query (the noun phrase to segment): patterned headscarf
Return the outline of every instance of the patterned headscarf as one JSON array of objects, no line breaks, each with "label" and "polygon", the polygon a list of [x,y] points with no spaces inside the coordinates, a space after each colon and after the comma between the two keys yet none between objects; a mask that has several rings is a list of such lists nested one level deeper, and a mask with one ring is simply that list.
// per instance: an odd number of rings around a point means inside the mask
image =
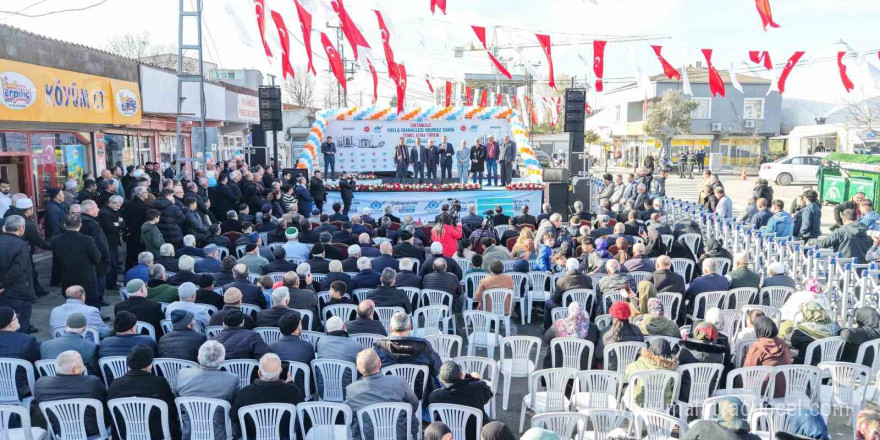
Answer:
[{"label": "patterned headscarf", "polygon": [[822,293],[822,288],[821,284],[817,278],[810,278],[805,280],[803,284],[803,290],[815,293]]},{"label": "patterned headscarf", "polygon": [[597,238],[594,242],[595,251],[594,252],[598,254],[600,258],[606,258],[604,259],[610,258],[610,255],[607,251],[608,245],[607,241],[603,238]]},{"label": "patterned headscarf", "polygon": [[557,329],[558,337],[569,337],[586,338],[589,330],[589,321],[581,305],[577,302],[572,302],[568,307],[568,317],[557,320],[555,324]]},{"label": "patterned headscarf", "polygon": [[723,427],[736,432],[749,432],[750,428],[745,419],[745,409],[741,400],[735,397],[725,397],[718,402],[718,414],[715,420]]},{"label": "patterned headscarf", "polygon": [[704,321],[699,324],[695,327],[693,338],[696,340],[715,342],[718,336],[718,329],[712,324]]},{"label": "patterned headscarf", "polygon": [[653,316],[664,316],[664,310],[663,305],[661,300],[657,298],[650,298],[647,303],[648,313]]},{"label": "patterned headscarf", "polygon": [[840,328],[837,323],[833,322],[828,316],[824,308],[817,302],[814,301],[803,304],[800,309],[803,318],[803,322],[799,323],[797,328],[815,339],[820,339],[833,336],[837,336],[840,332]]}]

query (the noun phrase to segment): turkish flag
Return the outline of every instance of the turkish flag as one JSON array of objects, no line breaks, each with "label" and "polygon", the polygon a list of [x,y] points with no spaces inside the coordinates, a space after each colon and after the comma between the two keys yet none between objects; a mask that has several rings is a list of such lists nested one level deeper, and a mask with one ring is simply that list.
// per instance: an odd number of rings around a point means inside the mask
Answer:
[{"label": "turkish flag", "polygon": [[604,52],[607,41],[594,40],[593,45],[594,51],[593,70],[596,77],[595,87],[597,92],[603,92],[603,82],[602,80],[604,68]]},{"label": "turkish flag", "polygon": [[378,80],[377,73],[375,69],[371,60],[367,61],[368,66],[373,82],[373,95],[374,93],[373,102],[374,105],[377,101],[377,92]]},{"label": "turkish flag", "polygon": [[308,60],[307,72],[310,71],[316,76],[316,71],[313,65],[313,60],[311,46],[312,15],[301,5],[299,0],[294,0],[300,21],[301,29],[303,33],[303,40],[306,51],[307,52]]},{"label": "turkish flag", "polygon": [[478,38],[483,47],[483,48],[487,50],[487,54],[491,61],[498,71],[508,79],[512,79],[512,77],[508,70],[501,64],[499,60],[488,50],[486,42],[485,27],[471,25],[471,26]]},{"label": "turkish flag", "polygon": [[282,50],[281,56],[283,77],[285,80],[289,74],[292,79],[295,77],[294,71],[290,62],[289,41],[289,36],[288,31],[282,17],[278,12],[273,10],[271,13],[272,18],[276,25],[278,31]]},{"label": "turkish flag", "polygon": [[430,7],[432,14],[432,16],[435,12],[435,8],[439,9],[443,14],[444,15],[446,15],[446,0],[430,0]]},{"label": "turkish flag", "polygon": [[389,68],[388,70],[389,77],[393,79],[395,76],[393,72],[392,66],[396,66],[394,59],[394,55],[390,45],[390,33],[385,23],[380,11],[376,10],[375,11],[380,29],[386,61]]},{"label": "turkish flag", "polygon": [[525,97],[525,100],[529,111],[531,115],[532,124],[537,126],[538,122],[537,114],[534,107],[534,100],[527,97]]},{"label": "turkish flag", "polygon": [[472,106],[473,102],[473,89],[470,87],[466,87],[466,105],[468,106]]},{"label": "turkish flag", "polygon": [[402,64],[396,64],[395,69],[395,79],[397,95],[398,98],[397,103],[397,111],[399,115],[403,111],[407,84],[407,76],[405,66]]},{"label": "turkish flag", "polygon": [[342,60],[338,52],[327,37],[325,33],[321,32],[321,41],[327,55],[331,69],[340,85],[342,86],[344,90],[347,90],[345,71],[344,70]]},{"label": "turkish flag", "polygon": [[427,74],[426,73],[425,78],[429,91],[433,94],[434,93],[434,89]]},{"label": "turkish flag", "polygon": [[780,94],[784,93],[785,83],[789,75],[793,69],[805,52],[803,51],[799,51],[794,53],[790,59],[787,62],[778,80],[778,88]]},{"label": "turkish flag", "polygon": [[484,88],[481,92],[480,105],[478,106],[483,107],[487,107],[488,101],[488,91]]},{"label": "turkish flag", "polygon": [[709,73],[709,80],[710,90],[714,97],[720,94],[723,98],[725,95],[725,89],[724,82],[717,70],[713,66],[711,61],[712,53],[712,49],[702,49],[702,51],[706,60]]},{"label": "turkish flag", "polygon": [[518,109],[519,108],[519,104],[517,95],[513,94],[512,97],[514,109]]},{"label": "turkish flag", "polygon": [[495,106],[501,106],[502,104],[502,102],[503,94],[499,93],[496,95]]},{"label": "turkish flag", "polygon": [[554,76],[554,70],[552,58],[551,53],[551,43],[549,35],[541,34],[535,34],[547,58],[549,67],[549,86],[555,89],[556,88]]},{"label": "turkish flag", "polygon": [[452,82],[450,81],[446,81],[445,86],[445,107],[449,107],[451,103],[452,89]]},{"label": "turkish flag", "polygon": [[848,93],[850,93],[853,88],[854,90],[854,85],[847,73],[847,67],[843,63],[843,58],[847,53],[844,51],[839,51],[837,57],[837,62],[839,70],[842,83]]},{"label": "turkish flag", "polygon": [[654,51],[663,68],[664,72],[668,79],[681,79],[681,74],[661,55],[662,47],[663,46],[655,45],[650,46]]},{"label": "turkish flag", "polygon": [[334,10],[338,15],[341,27],[345,36],[353,50],[355,59],[357,62],[359,55],[359,46],[369,49],[370,47],[366,40],[357,27],[345,9],[343,4],[343,0],[331,0],[331,4]]},{"label": "turkish flag", "polygon": [[273,57],[270,49],[265,38],[265,0],[254,0],[255,6],[255,10],[258,23],[258,26],[263,46],[267,57]]},{"label": "turkish flag", "polygon": [[768,0],[755,0],[756,6],[760,16],[763,26],[765,32],[768,25],[774,28],[778,28],[781,26],[776,23],[773,20],[771,8]]},{"label": "turkish flag", "polygon": [[763,64],[766,70],[773,70],[773,65],[771,61],[770,56],[768,51],[749,51],[749,57],[752,62],[756,64]]}]

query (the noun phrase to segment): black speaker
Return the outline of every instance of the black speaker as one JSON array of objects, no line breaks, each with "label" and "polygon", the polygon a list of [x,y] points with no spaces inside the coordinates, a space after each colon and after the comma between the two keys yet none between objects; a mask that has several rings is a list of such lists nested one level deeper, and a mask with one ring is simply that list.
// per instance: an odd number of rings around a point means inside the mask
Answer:
[{"label": "black speaker", "polygon": [[266,142],[265,132],[261,125],[257,124],[250,125],[252,140],[252,146],[259,146],[266,147]]},{"label": "black speaker", "polygon": [[585,111],[586,97],[586,89],[580,88],[567,88],[565,91],[565,105],[564,128],[564,132],[580,133],[584,132]]},{"label": "black speaker", "polygon": [[[573,205],[575,201],[581,201],[588,212],[590,211],[590,180],[586,178],[582,178],[574,181],[572,186],[573,190],[569,200]],[[595,217],[595,213],[591,211],[591,218]]]},{"label": "black speaker", "polygon": [[283,130],[281,96],[281,90],[279,86],[260,86],[258,90],[259,102],[260,125],[267,131],[278,131]]},{"label": "black speaker", "polygon": [[550,203],[552,212],[561,214],[563,217],[563,221],[567,221],[569,216],[569,187],[568,183],[559,183],[554,182],[546,184],[547,192],[545,199]]},{"label": "black speaker", "polygon": [[562,168],[543,168],[543,182],[556,182],[567,183],[569,178],[568,169]]}]

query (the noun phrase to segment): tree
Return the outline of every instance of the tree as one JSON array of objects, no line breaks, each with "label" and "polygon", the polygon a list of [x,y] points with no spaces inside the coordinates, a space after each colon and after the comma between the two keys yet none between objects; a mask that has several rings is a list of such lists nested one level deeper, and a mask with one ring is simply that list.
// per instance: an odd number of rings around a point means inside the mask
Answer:
[{"label": "tree", "polygon": [[[148,31],[144,31],[140,33],[125,33],[111,37],[107,43],[107,51],[123,57],[144,61],[159,67],[177,71],[177,47],[172,44],[154,44]],[[198,60],[191,58],[184,57],[183,72],[192,73],[198,72]]]},{"label": "tree", "polygon": [[691,126],[691,112],[699,106],[695,101],[685,98],[682,93],[670,90],[665,93],[660,100],[650,103],[648,109],[649,113],[644,126],[645,132],[663,142],[663,147],[660,157],[666,157],[673,137],[680,134],[689,134]]},{"label": "tree", "polygon": [[302,108],[312,108],[317,94],[315,78],[300,66],[294,66],[294,77],[286,80],[282,82],[282,89],[284,94],[291,100],[293,104]]},{"label": "tree", "polygon": [[851,102],[846,105],[845,110],[846,124],[848,128],[853,128],[862,131],[866,134],[871,133],[875,134],[880,133],[880,98],[870,98],[855,102]]},{"label": "tree", "polygon": [[585,144],[599,144],[601,141],[601,136],[593,130],[589,130],[584,133],[584,140]]}]

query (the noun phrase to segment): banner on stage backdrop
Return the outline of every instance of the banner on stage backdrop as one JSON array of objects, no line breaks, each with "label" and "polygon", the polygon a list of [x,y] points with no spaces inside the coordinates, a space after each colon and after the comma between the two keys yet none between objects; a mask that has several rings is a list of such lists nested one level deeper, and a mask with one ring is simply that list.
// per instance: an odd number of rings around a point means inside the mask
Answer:
[{"label": "banner on stage backdrop", "polygon": [[[463,215],[467,215],[466,210],[468,204],[475,203],[477,207],[477,213],[481,215],[486,211],[500,205],[506,214],[510,215],[520,212],[522,206],[528,205],[533,210],[539,209],[543,201],[543,190],[529,191],[484,190],[480,191],[452,191],[425,193],[403,192],[355,192],[351,208],[352,213],[360,213],[363,208],[370,208],[373,213],[381,212],[385,205],[391,205],[393,213],[401,219],[408,215],[412,216],[415,221],[432,222],[441,211],[442,204],[447,203],[456,198],[462,206]],[[341,202],[340,193],[335,191],[327,193],[327,202],[324,206],[329,206],[336,202]]]},{"label": "banner on stage backdrop", "polygon": [[[512,135],[507,119],[480,120],[386,121],[358,120],[329,120],[324,135],[332,137],[337,149],[335,166],[337,171],[363,172],[392,171],[396,170],[393,158],[394,148],[398,143],[398,138],[403,137],[408,146],[414,146],[417,138],[421,138],[422,145],[427,145],[428,140],[434,140],[437,145],[445,135],[448,142],[452,143],[454,149],[458,149],[462,140],[470,147],[478,137],[483,144],[491,133],[500,144],[504,136]],[[317,151],[319,160],[323,160],[321,154]]]}]

